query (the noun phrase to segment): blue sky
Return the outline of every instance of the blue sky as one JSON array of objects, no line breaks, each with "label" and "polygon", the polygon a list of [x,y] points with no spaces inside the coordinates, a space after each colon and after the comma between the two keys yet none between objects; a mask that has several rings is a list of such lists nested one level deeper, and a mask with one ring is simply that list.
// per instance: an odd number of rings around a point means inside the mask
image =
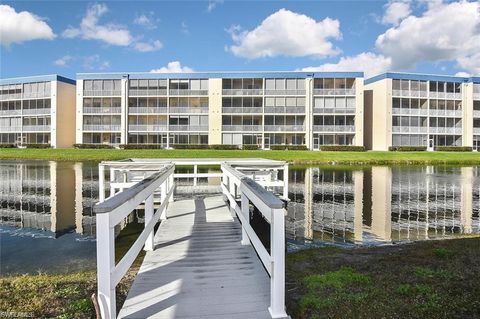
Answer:
[{"label": "blue sky", "polygon": [[72,1],[33,1],[5,2],[0,6],[1,78],[54,73],[72,77],[78,72],[163,71],[285,70],[365,71],[367,76],[386,71],[407,71],[463,75],[480,73],[480,5],[477,1],[405,0],[377,1],[224,1],[118,1],[96,2]]}]

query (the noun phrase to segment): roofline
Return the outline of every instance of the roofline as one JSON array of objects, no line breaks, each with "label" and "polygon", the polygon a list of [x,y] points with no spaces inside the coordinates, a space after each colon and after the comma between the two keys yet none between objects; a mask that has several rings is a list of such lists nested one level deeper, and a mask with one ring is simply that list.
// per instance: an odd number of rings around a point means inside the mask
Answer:
[{"label": "roofline", "polygon": [[480,76],[476,77],[471,77],[469,78],[469,82],[478,83],[480,83]]},{"label": "roofline", "polygon": [[316,72],[294,71],[213,71],[211,72],[191,72],[165,73],[143,72],[120,72],[98,73],[77,73],[77,79],[81,80],[86,79],[121,79],[125,78],[136,79],[165,79],[169,78],[182,79],[192,78],[196,79],[205,78],[243,78],[247,77],[270,78],[285,78],[334,77],[345,77],[364,78],[364,72]]},{"label": "roofline", "polygon": [[74,85],[76,84],[76,81],[72,79],[68,78],[55,74],[51,74],[47,75],[41,75],[31,76],[19,77],[0,79],[0,85],[18,84],[23,83],[41,82],[58,81]]},{"label": "roofline", "polygon": [[417,73],[395,72],[386,72],[373,77],[369,78],[365,80],[365,85],[367,85],[381,80],[388,79],[421,80],[429,81],[427,80],[440,81],[451,82],[462,83],[470,81],[468,77],[462,77],[446,75],[431,74]]}]

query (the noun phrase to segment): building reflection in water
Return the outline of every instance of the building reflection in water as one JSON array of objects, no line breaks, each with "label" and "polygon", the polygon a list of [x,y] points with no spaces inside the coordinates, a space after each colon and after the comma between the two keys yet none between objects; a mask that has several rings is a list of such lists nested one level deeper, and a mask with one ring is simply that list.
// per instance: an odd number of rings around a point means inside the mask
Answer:
[{"label": "building reflection in water", "polygon": [[393,242],[444,238],[480,232],[479,215],[480,171],[479,167],[435,167],[431,166],[417,167],[370,167],[362,169],[336,168],[326,167],[299,169],[290,169],[290,202],[288,206],[287,224],[287,236],[296,244],[309,244],[317,242],[330,242],[348,244],[380,244]]}]

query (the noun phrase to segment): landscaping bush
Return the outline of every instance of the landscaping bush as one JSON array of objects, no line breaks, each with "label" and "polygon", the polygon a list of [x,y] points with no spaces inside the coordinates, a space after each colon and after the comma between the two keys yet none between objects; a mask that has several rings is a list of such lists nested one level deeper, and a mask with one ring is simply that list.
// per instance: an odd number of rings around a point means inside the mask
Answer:
[{"label": "landscaping bush", "polygon": [[81,149],[113,149],[114,147],[110,145],[104,144],[74,144],[74,148]]},{"label": "landscaping bush", "polygon": [[460,146],[438,146],[434,149],[437,151],[452,152],[470,152],[472,151],[472,147]]},{"label": "landscaping bush", "polygon": [[208,149],[209,147],[209,145],[205,144],[174,144],[170,146],[174,148],[175,149]]},{"label": "landscaping bush", "polygon": [[161,145],[163,144],[123,144],[119,146],[121,147],[119,148],[124,149],[161,149],[165,148]]},{"label": "landscaping bush", "polygon": [[209,149],[222,150],[237,150],[240,148],[236,145],[230,145],[224,144],[226,145],[220,144],[216,145],[209,145]]},{"label": "landscaping bush", "polygon": [[339,151],[358,152],[362,152],[366,151],[365,147],[363,146],[342,145],[322,145],[324,146],[320,146],[320,150],[323,151]]},{"label": "landscaping bush", "polygon": [[245,150],[258,150],[259,148],[259,146],[255,144],[250,144],[246,145],[242,145],[242,149]]},{"label": "landscaping bush", "polygon": [[270,148],[272,150],[307,150],[309,149],[305,146],[307,145],[286,145],[282,144],[284,145],[271,145]]},{"label": "landscaping bush", "polygon": [[426,146],[397,146],[393,147],[394,146],[390,147],[389,148],[390,151],[407,152],[424,151],[428,150]]},{"label": "landscaping bush", "polygon": [[31,143],[33,144],[25,144],[21,145],[27,148],[36,149],[44,149],[51,148],[51,145],[49,144],[35,144]]},{"label": "landscaping bush", "polygon": [[16,145],[14,144],[0,144],[0,148],[16,148]]}]

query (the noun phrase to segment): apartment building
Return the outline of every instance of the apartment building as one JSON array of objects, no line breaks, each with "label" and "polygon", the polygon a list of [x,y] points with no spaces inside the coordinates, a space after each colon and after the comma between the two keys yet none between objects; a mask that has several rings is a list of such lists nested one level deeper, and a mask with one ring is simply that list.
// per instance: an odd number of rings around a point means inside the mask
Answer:
[{"label": "apartment building", "polygon": [[77,98],[76,143],[135,144],[158,144],[168,148],[175,144],[214,144],[255,145],[268,150],[271,145],[285,144],[304,145],[311,149],[318,149],[322,145],[363,145],[363,72],[325,72],[319,73],[297,72],[204,72],[200,73],[83,73],[77,75]]},{"label": "apartment building", "polygon": [[480,129],[480,117],[480,112],[474,112],[474,106],[480,111],[478,78],[471,78],[447,76],[400,73],[385,73],[365,81],[365,145],[367,149],[380,150],[387,150],[391,147],[402,146],[426,146],[430,151],[439,146],[472,146],[476,147],[480,140],[473,132],[480,134],[480,130],[475,130],[476,124]]},{"label": "apartment building", "polygon": [[4,79],[0,79],[0,144],[49,144],[53,147],[63,148],[73,146],[75,139],[75,81],[58,75],[46,75],[42,76],[36,76]]}]

